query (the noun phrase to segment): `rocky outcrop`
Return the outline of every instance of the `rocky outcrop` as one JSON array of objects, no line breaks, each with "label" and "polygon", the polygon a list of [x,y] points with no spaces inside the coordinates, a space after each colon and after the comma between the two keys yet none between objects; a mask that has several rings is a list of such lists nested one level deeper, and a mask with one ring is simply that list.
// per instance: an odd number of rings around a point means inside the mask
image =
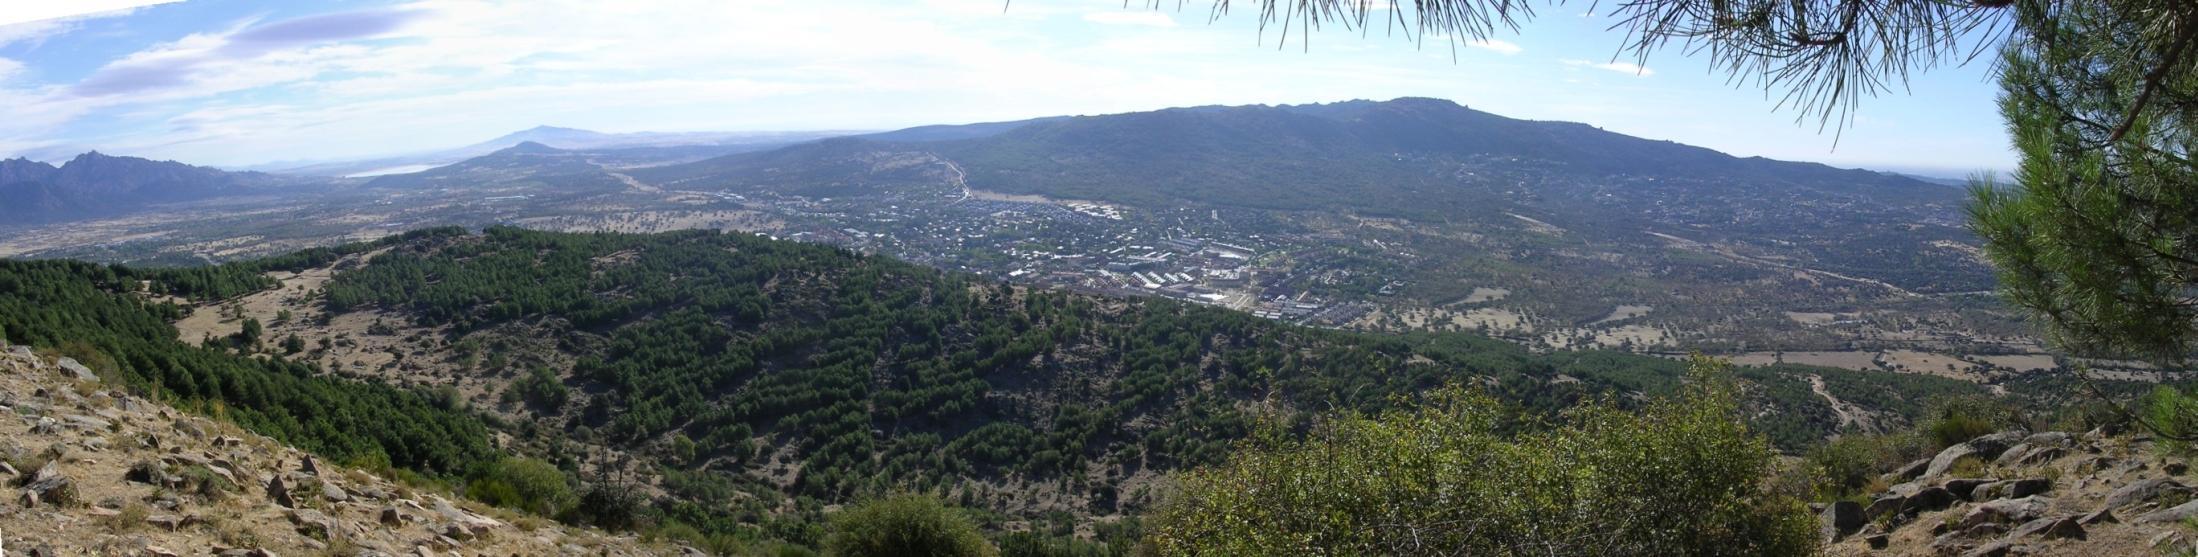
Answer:
[{"label": "rocky outcrop", "polygon": [[[2163,453],[2142,436],[2112,438],[2100,432],[2081,434],[2009,431],[1979,437],[1885,474],[1891,486],[1860,507],[1869,522],[1853,530],[1835,505],[1822,506],[1819,515],[1829,555],[1891,555],[1936,556],[2189,554],[2198,550],[2181,526],[2198,517],[2198,489],[2189,487],[2188,468],[2179,457]],[[1972,473],[1951,478],[1957,469]]]},{"label": "rocky outcrop", "polygon": [[1982,436],[1944,449],[1931,459],[1922,477],[1926,479],[1938,478],[1948,472],[1961,460],[1967,458],[1974,458],[1991,461],[2028,436],[2028,432],[2010,431]]},{"label": "rocky outcrop", "polygon": [[545,519],[512,514],[313,459],[310,455],[225,423],[189,415],[112,387],[74,361],[50,359],[28,350],[0,345],[0,487],[0,528],[9,555],[211,555],[243,557],[285,555],[677,555],[682,548],[640,542],[632,537],[567,527]]}]

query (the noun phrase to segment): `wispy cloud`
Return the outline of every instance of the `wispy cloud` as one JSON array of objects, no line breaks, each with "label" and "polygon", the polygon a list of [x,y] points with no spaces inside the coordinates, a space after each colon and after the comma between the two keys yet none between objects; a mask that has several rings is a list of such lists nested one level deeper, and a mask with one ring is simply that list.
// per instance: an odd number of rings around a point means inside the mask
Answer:
[{"label": "wispy cloud", "polygon": [[21,42],[39,43],[51,37],[58,36],[75,29],[84,21],[101,18],[124,16],[144,7],[175,2],[180,0],[74,0],[44,2],[32,1],[12,2],[0,10],[0,47]]},{"label": "wispy cloud", "polygon": [[1156,11],[1106,11],[1086,13],[1081,17],[1084,21],[1101,24],[1112,25],[1130,25],[1156,27],[1174,27],[1178,24],[1168,14]]},{"label": "wispy cloud", "polygon": [[407,9],[377,10],[316,15],[253,25],[230,33],[217,35],[194,35],[161,47],[140,52],[104,66],[71,88],[72,94],[91,97],[136,93],[198,84],[209,74],[218,73],[222,63],[256,60],[282,50],[333,42],[369,38],[392,32],[423,15],[422,11]]},{"label": "wispy cloud", "polygon": [[125,15],[138,8],[153,5],[177,2],[181,0],[73,0],[64,2],[11,2],[5,11],[0,11],[0,26],[32,22],[91,17],[103,17]]},{"label": "wispy cloud", "polygon": [[1633,63],[1625,62],[1595,62],[1587,60],[1568,59],[1561,61],[1566,65],[1570,66],[1590,68],[1633,75],[1640,77],[1646,77],[1654,75],[1654,70]]},{"label": "wispy cloud", "polygon": [[1496,39],[1482,39],[1468,42],[1466,46],[1497,52],[1506,55],[1515,55],[1525,50],[1518,45],[1510,42]]}]

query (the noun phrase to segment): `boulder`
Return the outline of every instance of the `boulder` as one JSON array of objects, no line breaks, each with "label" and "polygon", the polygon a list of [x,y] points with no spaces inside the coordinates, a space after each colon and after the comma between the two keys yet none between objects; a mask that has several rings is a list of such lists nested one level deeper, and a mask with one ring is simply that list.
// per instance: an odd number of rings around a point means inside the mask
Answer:
[{"label": "boulder", "polygon": [[2007,527],[2001,524],[1988,522],[1974,525],[1967,528],[1961,531],[1961,535],[1973,539],[1983,539],[1996,537],[2009,531]]},{"label": "boulder", "polygon": [[1872,519],[1899,511],[1902,503],[1907,497],[1899,495],[1885,495],[1874,499],[1872,503],[1865,508],[1865,516]]},{"label": "boulder", "polygon": [[2175,497],[2187,498],[2192,495],[2193,489],[2171,479],[2155,478],[2128,484],[2116,489],[2107,496],[2103,509],[2118,509],[2164,498]]},{"label": "boulder", "polygon": [[1962,557],[2001,557],[2013,554],[2016,544],[2015,540],[2000,540],[1983,545],[1962,553]]},{"label": "boulder", "polygon": [[280,476],[276,476],[266,484],[266,491],[271,501],[282,507],[289,508],[296,508],[297,504],[289,488]]},{"label": "boulder", "polygon": [[333,483],[323,482],[321,485],[323,498],[333,502],[343,502],[351,500],[349,494]]},{"label": "boulder", "polygon": [[71,378],[80,381],[99,382],[100,378],[89,368],[70,357],[61,357],[55,363]]},{"label": "boulder", "polygon": [[405,520],[403,515],[395,506],[386,506],[380,509],[378,516],[378,522],[384,525],[394,527],[403,525]]},{"label": "boulder", "polygon": [[1949,479],[1939,485],[1959,497],[1966,500],[1973,500],[1972,496],[1979,486],[1995,483],[1999,480],[1987,478],[1960,478],[1956,479]]},{"label": "boulder", "polygon": [[2119,518],[2108,509],[2102,509],[2083,516],[2077,521],[2082,525],[2090,525],[2106,523],[2119,523]]},{"label": "boulder", "polygon": [[2068,449],[2060,447],[2044,447],[2029,452],[2013,464],[2020,466],[2033,466],[2042,465],[2067,455]]},{"label": "boulder", "polygon": [[1922,458],[1904,465],[1885,475],[1887,483],[1898,483],[1913,480],[1921,476],[1928,468],[1932,460],[1931,458]]},{"label": "boulder", "polygon": [[1873,550],[1880,550],[1885,549],[1889,546],[1890,538],[1888,534],[1879,533],[1868,536],[1864,538],[1866,544]]},{"label": "boulder", "polygon": [[2138,516],[2131,521],[2135,523],[2149,523],[2164,522],[2179,523],[2187,519],[2198,517],[2198,499],[2177,506],[2148,513]]},{"label": "boulder", "polygon": [[2016,499],[2001,499],[1978,504],[1965,515],[1960,522],[1960,526],[1965,528],[1979,524],[1990,523],[2008,524],[2013,523],[2022,523],[2037,519],[2045,513],[2048,506],[2045,500],[2035,496]]},{"label": "boulder", "polygon": [[88,431],[104,431],[112,428],[112,423],[106,420],[89,416],[77,415],[69,415],[64,418],[71,427]]},{"label": "boulder", "polygon": [[2075,436],[2065,432],[2050,431],[2032,434],[2022,440],[2023,444],[2042,447],[2067,447],[2072,445],[2075,440]]},{"label": "boulder", "polygon": [[2078,518],[2072,515],[2039,518],[2016,527],[2010,534],[2010,538],[2021,538],[2035,536],[2050,540],[2055,539],[2085,539],[2086,535],[2085,529],[2079,524]]},{"label": "boulder", "polygon": [[30,476],[28,481],[22,486],[24,506],[33,507],[43,503],[52,503],[58,505],[66,505],[74,502],[77,493],[74,481],[58,472],[57,462],[49,461]]},{"label": "boulder", "polygon": [[315,538],[328,539],[337,533],[332,521],[328,516],[318,511],[307,509],[293,509],[285,512],[285,516],[297,529],[300,534]]},{"label": "boulder", "polygon": [[2021,431],[2009,431],[1982,436],[1948,447],[1932,458],[1922,477],[1934,478],[1942,475],[1951,469],[1961,458],[1972,457],[1989,460],[1995,458],[2028,434]]},{"label": "boulder", "polygon": [[1948,532],[1937,536],[1931,541],[1928,547],[1941,555],[1951,555],[1959,553],[1972,547],[1971,543],[1959,532]]},{"label": "boulder", "polygon": [[2052,488],[2051,480],[2040,478],[2026,478],[1993,482],[1976,488],[1973,499],[1978,500],[2015,499],[2046,492]]},{"label": "boulder", "polygon": [[1868,520],[1861,505],[1851,501],[1837,501],[1826,506],[1819,514],[1821,539],[1828,543],[1836,542],[1859,530]]},{"label": "boulder", "polygon": [[169,531],[175,531],[189,524],[191,521],[185,517],[169,514],[147,516],[145,520],[147,524]]},{"label": "boulder", "polygon": [[1899,513],[1910,515],[1947,508],[1960,500],[1953,493],[1942,487],[1933,486],[1919,491],[1905,499],[1901,504]]},{"label": "boulder", "polygon": [[2025,443],[2018,443],[2003,452],[1991,461],[1994,466],[2013,466],[2033,451],[2044,449]]}]

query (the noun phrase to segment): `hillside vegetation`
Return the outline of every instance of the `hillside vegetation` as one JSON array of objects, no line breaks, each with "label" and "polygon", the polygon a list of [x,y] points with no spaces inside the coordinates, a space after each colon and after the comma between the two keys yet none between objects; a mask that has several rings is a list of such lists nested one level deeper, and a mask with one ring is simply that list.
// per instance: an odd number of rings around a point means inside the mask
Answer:
[{"label": "hillside vegetation", "polygon": [[[1143,536],[1139,516],[1166,500],[1172,474],[1227,463],[1247,439],[1305,436],[1338,411],[1374,414],[1423,403],[1422,394],[1462,386],[1504,407],[1490,435],[1528,434],[1587,400],[1617,412],[1680,393],[1683,361],[1606,352],[1533,353],[1506,342],[1464,334],[1377,335],[1292,326],[1230,311],[1159,299],[1122,299],[1014,286],[830,247],[703,231],[654,235],[567,234],[494,227],[481,233],[434,228],[384,240],[213,267],[141,269],[62,262],[0,262],[0,324],[11,339],[60,349],[137,387],[337,460],[443,478],[480,500],[584,524],[649,530],[723,551],[825,543],[828,506],[914,492],[934,494],[974,511],[974,520],[1010,547],[1122,552]],[[1932,396],[1982,393],[1977,385],[1953,380],[1781,366],[1739,370],[1735,402],[1753,431],[1796,451],[1838,429],[1842,417],[1809,385],[1812,374],[1834,395],[1895,425],[1920,415]],[[295,300],[280,316],[235,314],[242,328],[197,347],[174,340],[185,296],[207,312],[230,306],[241,293]],[[329,373],[312,363],[334,347],[371,338],[408,341],[417,351],[380,367]],[[316,291],[276,290],[279,275],[330,268],[335,275]],[[363,332],[328,329],[361,318],[376,324]],[[423,375],[424,365],[457,373],[456,383]]]}]

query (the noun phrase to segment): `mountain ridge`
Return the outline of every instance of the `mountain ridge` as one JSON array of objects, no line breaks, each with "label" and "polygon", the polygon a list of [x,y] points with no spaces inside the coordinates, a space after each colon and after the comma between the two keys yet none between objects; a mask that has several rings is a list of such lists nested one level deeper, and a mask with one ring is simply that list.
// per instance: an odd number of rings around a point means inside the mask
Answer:
[{"label": "mountain ridge", "polygon": [[[974,125],[971,129],[910,128],[922,133],[857,136],[845,139],[871,143],[876,151],[929,151],[966,166],[970,186],[994,191],[1130,203],[1181,202],[1308,210],[1327,200],[1364,206],[1369,200],[1337,195],[1376,181],[1442,188],[1468,182],[1442,172],[1502,159],[1546,166],[1552,171],[1575,177],[1740,182],[1769,187],[1808,189],[1818,195],[1867,196],[1903,201],[1943,201],[1960,196],[1915,180],[1870,171],[1756,157],[1737,157],[1710,149],[1619,134],[1580,123],[1514,119],[1472,109],[1447,100],[1409,97],[1386,101],[1357,100],[1323,104],[1188,107],[1095,116],[1070,116]],[[670,179],[725,175],[735,180],[751,179],[758,160],[788,156],[785,148],[769,152],[743,153],[650,170],[649,175]],[[1408,209],[1418,201],[1413,195],[1382,200],[1372,200]]]},{"label": "mountain ridge", "polygon": [[215,168],[89,151],[77,156],[59,166],[21,158],[0,161],[0,222],[44,222],[71,218],[117,214],[154,204],[193,201],[265,190],[270,187],[296,183],[279,177],[257,172],[231,172]]}]

